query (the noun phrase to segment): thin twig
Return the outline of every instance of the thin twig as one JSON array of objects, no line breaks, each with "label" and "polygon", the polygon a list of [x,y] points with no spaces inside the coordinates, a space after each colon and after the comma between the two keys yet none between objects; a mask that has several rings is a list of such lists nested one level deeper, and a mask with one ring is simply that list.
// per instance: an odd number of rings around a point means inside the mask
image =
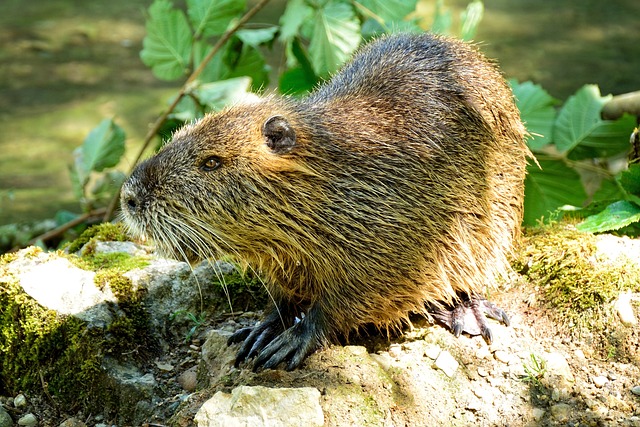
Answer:
[{"label": "thin twig", "polygon": [[[34,238],[27,242],[27,246],[33,245],[40,241],[44,242],[53,238],[61,235],[68,230],[88,220],[89,218],[103,216],[106,211],[106,208],[98,208],[82,215],[56,228],[38,236]],[[13,247],[10,252],[14,252],[21,248],[19,247]]]},{"label": "thin twig", "polygon": [[[165,122],[167,118],[185,95],[193,82],[198,78],[212,58],[217,54],[224,45],[232,36],[236,32],[249,20],[271,0],[262,0],[250,10],[230,29],[221,36],[205,58],[201,62],[198,67],[194,70],[182,86],[174,100],[165,112],[156,120],[154,124],[145,136],[144,143],[130,169],[129,174],[131,173],[140,160],[144,152],[146,151],[154,137]],[[120,194],[120,187],[112,199],[104,215],[103,221],[109,221],[113,214],[117,206]]]}]

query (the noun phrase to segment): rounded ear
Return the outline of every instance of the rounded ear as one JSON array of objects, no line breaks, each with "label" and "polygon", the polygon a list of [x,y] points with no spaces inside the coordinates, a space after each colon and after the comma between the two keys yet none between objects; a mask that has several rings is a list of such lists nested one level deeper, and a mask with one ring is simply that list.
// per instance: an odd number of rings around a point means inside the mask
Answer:
[{"label": "rounded ear", "polygon": [[262,131],[268,147],[276,154],[285,154],[291,151],[296,146],[296,135],[294,130],[283,116],[272,116],[264,123]]}]

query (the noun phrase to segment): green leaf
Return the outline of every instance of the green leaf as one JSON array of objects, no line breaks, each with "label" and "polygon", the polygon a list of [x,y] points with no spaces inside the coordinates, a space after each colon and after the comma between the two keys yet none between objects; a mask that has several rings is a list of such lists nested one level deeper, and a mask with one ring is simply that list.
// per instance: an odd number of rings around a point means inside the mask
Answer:
[{"label": "green leaf", "polygon": [[580,207],[586,198],[586,194],[582,185],[578,173],[559,160],[539,160],[541,170],[535,165],[527,166],[528,174],[525,181],[525,200],[524,225],[535,225],[538,220],[543,217],[548,218],[560,208],[567,205]]},{"label": "green leaf", "polygon": [[306,2],[305,0],[291,0],[287,2],[286,8],[283,14],[280,18],[280,33],[279,38],[283,41],[289,41],[297,36],[302,25],[306,21],[311,17],[313,10]]},{"label": "green leaf", "polygon": [[529,133],[527,140],[527,144],[532,151],[540,151],[542,148],[551,143],[551,138],[556,112],[554,106],[560,102],[552,97],[540,86],[529,81],[521,83],[513,80],[510,82],[521,117],[526,126]]},{"label": "green leaf", "polygon": [[484,12],[484,6],[482,0],[475,0],[468,4],[467,8],[461,14],[461,21],[460,38],[463,40],[471,40],[475,35],[480,22],[482,19]]},{"label": "green leaf", "polygon": [[188,12],[189,17],[194,29],[195,38],[197,39],[220,35],[226,31],[231,21],[238,16],[245,10],[246,4],[246,0],[187,0]]},{"label": "green leaf", "polygon": [[248,77],[238,77],[235,78],[204,84],[198,87],[194,92],[200,103],[212,110],[218,111],[222,109],[227,105],[246,99],[249,95],[249,88],[251,85],[251,79]]},{"label": "green leaf", "polygon": [[417,0],[361,0],[359,2],[362,6],[385,22],[396,21],[401,21],[406,16],[415,10],[416,6]]},{"label": "green leaf", "polygon": [[100,176],[91,189],[91,194],[95,200],[103,200],[110,199],[121,186],[126,178],[126,176],[123,172],[116,170],[111,170]]},{"label": "green leaf", "polygon": [[100,172],[107,168],[116,166],[119,162],[125,150],[125,132],[110,119],[105,119],[96,127],[92,130],[82,144],[80,154],[81,156],[83,172],[88,173],[94,171]]},{"label": "green leaf", "polygon": [[615,121],[601,120],[601,114],[602,107],[612,96],[601,97],[599,89],[596,85],[585,85],[574,95],[570,97],[560,111],[554,128],[553,139],[559,151],[568,155],[568,157],[575,160],[588,158],[603,157],[608,157],[628,149],[628,136],[635,123],[633,118],[625,116]]},{"label": "green leaf", "polygon": [[[223,58],[228,45],[226,45],[221,50],[216,53],[213,58],[209,61],[200,75],[199,80],[203,82],[211,82],[223,79],[228,76],[230,72]],[[212,46],[203,41],[196,41],[193,45],[193,57],[194,67],[197,68],[207,55],[212,48]]]},{"label": "green leaf", "polygon": [[268,85],[270,68],[267,64],[260,50],[250,45],[242,43],[239,39],[233,38],[230,42],[225,52],[224,61],[229,72],[222,77],[225,78],[247,76],[251,78],[252,82],[252,89],[258,91],[263,89]]},{"label": "green leaf", "polygon": [[298,37],[290,41],[290,52],[296,66],[291,68],[281,75],[279,82],[279,89],[282,94],[302,94],[312,90],[318,81],[318,79],[313,70],[307,54]]},{"label": "green leaf", "polygon": [[192,39],[191,31],[185,15],[182,11],[173,9],[172,3],[167,0],[156,0],[149,8],[149,17],[146,22],[147,34],[143,41],[143,47],[140,56],[145,65],[151,67],[155,76],[164,80],[173,80],[185,75],[189,67]]},{"label": "green leaf", "polygon": [[431,26],[431,31],[437,34],[449,34],[452,26],[452,15],[450,10],[445,9],[443,0],[437,0],[436,3],[434,16],[434,20]]},{"label": "green leaf", "polygon": [[627,170],[621,172],[619,176],[619,182],[626,192],[629,194],[640,197],[640,164],[631,164]]},{"label": "green leaf", "polygon": [[619,201],[610,205],[603,211],[595,215],[589,217],[584,221],[576,226],[577,229],[584,232],[590,232],[594,233],[610,231],[619,229],[640,221],[640,206],[627,201]]},{"label": "green leaf", "polygon": [[325,77],[334,72],[348,59],[358,46],[360,41],[360,26],[353,9],[349,4],[330,1],[323,7],[315,10],[312,24],[312,34],[309,49],[309,53],[315,73],[321,77]]},{"label": "green leaf", "polygon": [[244,29],[238,30],[235,34],[243,43],[255,47],[270,42],[274,39],[275,35],[278,31],[278,26],[271,26],[266,28],[254,29]]},{"label": "green leaf", "polygon": [[575,160],[611,157],[624,152],[629,149],[628,136],[631,130],[635,126],[636,118],[630,115],[626,114],[614,121],[606,120],[601,121],[600,125],[595,128],[590,135],[586,138],[569,153],[568,158]]}]

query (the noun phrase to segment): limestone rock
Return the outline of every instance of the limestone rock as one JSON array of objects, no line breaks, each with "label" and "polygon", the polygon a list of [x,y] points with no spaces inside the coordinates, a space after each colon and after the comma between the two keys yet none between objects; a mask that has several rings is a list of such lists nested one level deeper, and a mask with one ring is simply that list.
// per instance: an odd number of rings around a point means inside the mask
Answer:
[{"label": "limestone rock", "polygon": [[218,392],[202,406],[195,417],[198,427],[234,426],[259,427],[295,427],[300,426],[311,427],[324,425],[324,416],[320,404],[320,392],[314,388],[281,388],[275,389],[259,386],[241,386],[234,389],[231,393]]}]

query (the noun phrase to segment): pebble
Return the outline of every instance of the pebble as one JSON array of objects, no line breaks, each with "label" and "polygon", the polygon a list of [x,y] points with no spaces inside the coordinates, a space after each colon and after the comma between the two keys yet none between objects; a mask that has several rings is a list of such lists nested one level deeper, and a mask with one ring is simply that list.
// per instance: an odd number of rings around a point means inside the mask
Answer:
[{"label": "pebble", "polygon": [[626,326],[634,326],[638,323],[632,307],[631,302],[632,295],[629,291],[620,295],[614,304],[616,310],[621,322]]},{"label": "pebble", "polygon": [[491,354],[491,353],[488,347],[486,346],[481,346],[476,352],[476,358],[479,359],[488,359]]},{"label": "pebble", "polygon": [[503,363],[509,363],[510,358],[509,353],[503,350],[496,350],[494,354],[495,359]]},{"label": "pebble", "polygon": [[434,363],[436,367],[440,369],[450,378],[454,376],[457,369],[459,365],[458,361],[446,350],[442,350]]},{"label": "pebble", "polygon": [[560,422],[564,422],[568,420],[571,409],[570,405],[562,403],[558,403],[550,407],[551,414],[554,419]]},{"label": "pebble", "polygon": [[426,348],[424,353],[426,357],[427,357],[433,360],[437,359],[441,352],[441,348],[439,346],[435,345],[431,345]]},{"label": "pebble", "polygon": [[58,427],[87,427],[87,426],[83,421],[76,419],[78,418],[71,417],[73,418],[69,418],[60,424]]},{"label": "pebble", "polygon": [[545,411],[544,409],[535,407],[532,412],[533,417],[536,421],[540,421],[543,417],[545,413]]},{"label": "pebble", "polygon": [[398,359],[402,354],[402,350],[400,345],[396,344],[392,344],[389,348],[388,352],[391,357]]},{"label": "pebble", "polygon": [[592,378],[592,380],[594,384],[597,388],[602,388],[608,381],[608,379],[606,377],[602,376],[596,376]]},{"label": "pebble", "polygon": [[157,368],[162,371],[169,372],[173,370],[174,368],[174,366],[172,364],[165,362],[156,361],[155,363]]},{"label": "pebble", "polygon": [[639,385],[632,387],[631,392],[635,395],[640,396],[640,385]]},{"label": "pebble", "polygon": [[196,390],[197,384],[197,366],[184,372],[178,376],[177,381],[182,387],[186,392],[192,392]]},{"label": "pebble", "polygon": [[0,427],[12,427],[13,425],[13,421],[11,417],[8,412],[7,413],[1,404],[0,405]]},{"label": "pebble", "polygon": [[18,423],[18,425],[28,427],[34,427],[37,425],[38,421],[35,415],[31,413],[29,413],[19,418]]},{"label": "pebble", "polygon": [[14,398],[13,405],[17,408],[22,408],[26,406],[27,405],[27,401],[25,396],[23,394],[19,394]]},{"label": "pebble", "polygon": [[478,367],[477,372],[480,377],[487,377],[489,374],[487,370],[483,367]]},{"label": "pebble", "polygon": [[575,357],[579,360],[583,361],[587,358],[586,357],[584,353],[583,350],[579,349],[576,349],[574,352]]}]

